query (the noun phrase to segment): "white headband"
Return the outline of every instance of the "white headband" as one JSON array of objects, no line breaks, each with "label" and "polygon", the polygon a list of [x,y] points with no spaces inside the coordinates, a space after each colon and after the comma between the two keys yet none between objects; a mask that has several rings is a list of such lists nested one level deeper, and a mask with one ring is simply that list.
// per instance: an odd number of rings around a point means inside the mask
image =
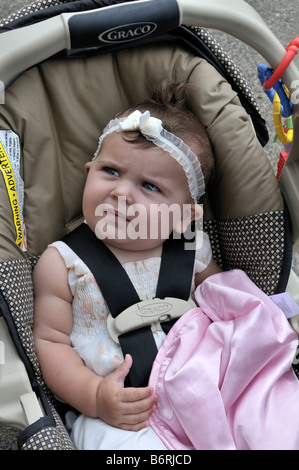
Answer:
[{"label": "white headband", "polygon": [[138,110],[125,117],[111,120],[105,128],[99,139],[99,144],[96,152],[94,158],[96,158],[101,148],[102,143],[105,137],[113,132],[130,131],[139,130],[145,138],[169,153],[184,169],[187,178],[190,194],[196,204],[205,191],[205,187],[204,178],[199,160],[189,147],[179,138],[162,127],[162,121],[154,117],[151,117],[149,111],[142,113]]}]

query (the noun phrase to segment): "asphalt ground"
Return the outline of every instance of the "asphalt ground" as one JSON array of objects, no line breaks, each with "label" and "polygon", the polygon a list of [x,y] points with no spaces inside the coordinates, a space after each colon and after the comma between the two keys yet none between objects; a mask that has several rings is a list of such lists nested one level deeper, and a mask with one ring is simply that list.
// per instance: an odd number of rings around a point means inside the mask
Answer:
[{"label": "asphalt ground", "polygon": [[[258,102],[262,114],[267,123],[270,136],[270,140],[266,147],[269,158],[273,165],[274,169],[276,169],[279,153],[283,149],[281,144],[273,142],[275,134],[273,123],[271,103],[263,91],[257,77],[256,67],[260,62],[264,63],[264,59],[255,51],[247,45],[224,33],[216,31],[210,31],[237,65],[248,82]],[[293,38],[299,35],[298,15],[299,7],[299,0],[246,0],[261,16],[285,48]],[[16,437],[19,431],[7,426],[0,425],[0,450],[17,450]],[[0,18],[3,18],[33,2],[24,0],[0,0]],[[295,253],[293,264],[294,270],[299,273],[298,253]],[[294,60],[299,69],[299,53]]]}]

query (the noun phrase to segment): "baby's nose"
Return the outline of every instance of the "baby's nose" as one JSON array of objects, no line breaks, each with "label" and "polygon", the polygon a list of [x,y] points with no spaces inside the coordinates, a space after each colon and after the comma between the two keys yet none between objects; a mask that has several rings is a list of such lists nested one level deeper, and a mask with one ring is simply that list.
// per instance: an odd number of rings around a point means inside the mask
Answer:
[{"label": "baby's nose", "polygon": [[120,181],[115,184],[115,185],[111,193],[112,197],[116,199],[121,198],[125,198],[126,201],[128,205],[133,204],[134,202],[134,188],[132,183],[128,181]]}]

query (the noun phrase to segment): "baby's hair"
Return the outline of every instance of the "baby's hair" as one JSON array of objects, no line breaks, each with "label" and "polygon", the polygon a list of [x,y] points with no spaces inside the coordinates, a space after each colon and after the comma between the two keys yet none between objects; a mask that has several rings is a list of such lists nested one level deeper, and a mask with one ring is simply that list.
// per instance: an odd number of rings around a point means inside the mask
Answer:
[{"label": "baby's hair", "polygon": [[[192,112],[187,109],[186,100],[187,91],[195,88],[184,82],[170,82],[164,79],[145,101],[137,105],[135,105],[120,113],[117,117],[122,117],[128,115],[137,109],[142,113],[148,110],[152,116],[161,120],[164,128],[184,141],[193,151],[197,156],[200,161],[205,180],[206,186],[214,169],[214,158],[210,141],[207,133],[204,127],[196,116]],[[148,141],[138,132],[127,132],[122,135],[128,141],[136,142],[145,148],[153,144]]]}]

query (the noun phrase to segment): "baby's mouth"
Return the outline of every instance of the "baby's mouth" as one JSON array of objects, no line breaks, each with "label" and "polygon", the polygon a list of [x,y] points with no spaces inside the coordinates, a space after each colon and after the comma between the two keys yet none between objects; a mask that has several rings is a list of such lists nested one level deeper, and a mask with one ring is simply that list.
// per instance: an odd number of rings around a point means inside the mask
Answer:
[{"label": "baby's mouth", "polygon": [[130,222],[131,218],[126,215],[128,214],[124,214],[116,210],[117,211],[110,210],[112,211],[108,210],[103,213],[104,217],[108,217],[108,219],[113,220],[119,223],[126,223]]}]

